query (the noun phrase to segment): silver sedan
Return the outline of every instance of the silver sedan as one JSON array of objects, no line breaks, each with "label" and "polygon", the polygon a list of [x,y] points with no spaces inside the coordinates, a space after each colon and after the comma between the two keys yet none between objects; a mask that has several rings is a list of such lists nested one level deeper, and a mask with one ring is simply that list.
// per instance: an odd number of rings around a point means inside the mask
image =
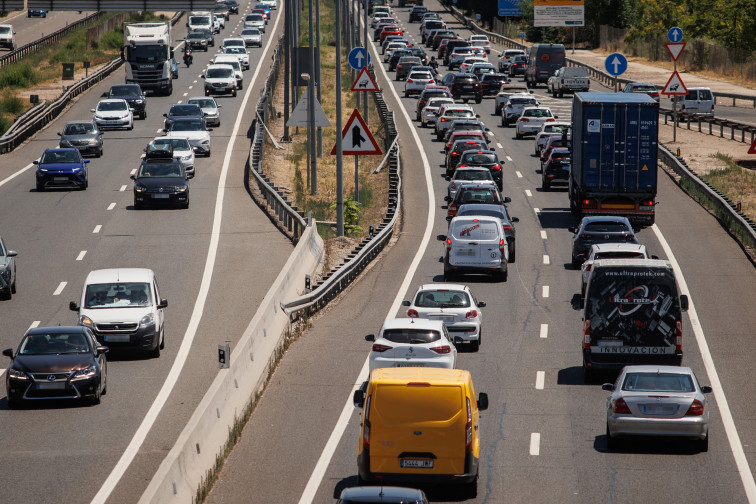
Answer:
[{"label": "silver sedan", "polygon": [[708,451],[708,431],[709,413],[705,395],[713,390],[708,386],[700,386],[694,372],[689,367],[640,365],[624,367],[615,384],[605,383],[602,388],[613,393],[607,398],[607,421],[606,426],[607,448],[611,450],[617,448],[619,438],[631,436],[662,436],[690,438],[694,440],[698,449],[703,452]]}]

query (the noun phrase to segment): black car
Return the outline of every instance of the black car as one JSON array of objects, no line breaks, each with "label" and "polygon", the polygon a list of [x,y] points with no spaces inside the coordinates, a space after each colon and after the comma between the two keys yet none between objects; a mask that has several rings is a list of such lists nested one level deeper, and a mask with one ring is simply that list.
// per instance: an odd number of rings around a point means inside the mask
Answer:
[{"label": "black car", "polygon": [[413,56],[418,57],[421,59],[422,65],[427,65],[428,61],[428,59],[427,55],[423,49],[419,47],[412,47],[408,49],[410,51],[409,55]]},{"label": "black car", "polygon": [[445,131],[443,141],[447,142],[453,132],[466,130],[467,131],[480,131],[486,139],[488,130],[482,122],[477,119],[468,118],[466,119],[454,119],[448,129]]},{"label": "black car", "polygon": [[516,259],[516,231],[513,224],[519,222],[518,217],[510,217],[506,205],[468,203],[460,206],[457,210],[456,216],[467,216],[476,215],[497,217],[501,220],[505,235],[507,238],[511,237],[511,240],[507,239],[508,245],[508,255],[510,263],[514,263]]},{"label": "black car", "polygon": [[413,56],[412,51],[408,48],[406,49],[396,49],[391,53],[391,57],[388,62],[388,71],[395,71],[398,62],[401,57],[409,56]]},{"label": "black car", "polygon": [[363,486],[348,488],[343,490],[336,504],[429,504],[427,498],[422,490],[402,487],[382,486]]},{"label": "black car", "polygon": [[147,115],[146,108],[146,97],[139,84],[120,84],[118,85],[112,85],[107,93],[103,93],[103,97],[110,99],[123,99],[127,101],[129,105],[129,107],[133,109],[133,116],[138,116],[142,119],[146,119]]},{"label": "black car", "polygon": [[454,142],[454,143],[446,155],[446,161],[445,165],[446,171],[446,176],[449,177],[453,174],[459,163],[461,158],[465,152],[472,151],[482,151],[488,148],[487,147],[486,143],[482,141],[464,139]]},{"label": "black car", "polygon": [[105,394],[107,385],[107,362],[105,354],[109,349],[99,343],[89,328],[82,326],[32,327],[24,336],[15,354],[11,348],[5,349],[2,354],[12,359],[6,373],[6,387],[8,407],[15,408],[23,401],[62,399],[88,400],[96,404],[100,402],[101,395]]},{"label": "black car", "polygon": [[198,33],[202,35],[205,39],[207,41],[207,45],[214,47],[215,45],[214,35],[212,31],[208,29],[204,28],[199,28],[192,31],[192,33]]},{"label": "black car", "polygon": [[548,158],[542,165],[542,189],[547,192],[555,182],[560,181],[567,184],[569,180],[569,173],[571,162],[571,154],[568,148],[553,148]]},{"label": "black car", "polygon": [[415,56],[402,56],[399,60],[396,66],[396,73],[395,77],[397,81],[405,79],[409,73],[410,68],[414,66],[422,66],[422,62],[420,58]]},{"label": "black car", "polygon": [[62,132],[57,132],[60,137],[59,147],[64,148],[74,147],[83,155],[88,154],[97,157],[101,157],[103,153],[103,144],[102,133],[93,121],[71,121],[66,123]]},{"label": "black car", "polygon": [[420,93],[416,107],[416,118],[419,122],[421,119],[421,114],[423,109],[427,103],[430,98],[441,97],[450,97],[448,90],[437,86],[429,88],[427,87]]},{"label": "black car", "polygon": [[136,174],[130,177],[134,182],[134,208],[139,209],[151,204],[165,203],[184,208],[189,208],[189,190],[188,179],[193,176],[187,173],[179,160],[174,159],[172,148],[167,145],[159,149],[150,146],[146,151],[145,156]]},{"label": "black car", "polygon": [[175,117],[203,117],[203,113],[198,104],[173,104],[168,113],[162,115],[165,117],[164,124],[164,129],[168,130]]},{"label": "black car", "polygon": [[214,13],[218,16],[223,16],[224,20],[228,21],[230,17],[230,10],[225,2],[216,2],[216,5],[214,9]]},{"label": "black car", "polygon": [[578,269],[586,259],[592,245],[604,243],[624,243],[639,244],[629,220],[625,217],[613,216],[589,216],[583,218],[578,228],[568,228],[574,234],[572,248],[572,266]]},{"label": "black car", "polygon": [[480,80],[483,96],[494,96],[498,94],[502,84],[508,82],[508,78],[505,74],[499,73],[489,73],[481,76]]},{"label": "black car", "polygon": [[499,160],[498,156],[494,150],[481,149],[477,151],[467,151],[459,158],[458,166],[477,167],[483,167],[488,168],[491,173],[493,179],[497,184],[500,190],[503,190],[502,166],[503,162]]},{"label": "black car", "polygon": [[513,57],[509,66],[509,76],[524,75],[527,62],[527,56],[523,55],[518,55]]},{"label": "black car", "polygon": [[239,10],[239,5],[237,1],[238,0],[223,0],[223,2],[227,7],[231,13],[236,14],[238,14]]},{"label": "black car", "polygon": [[197,31],[188,34],[186,38],[186,45],[190,48],[195,50],[199,50],[208,51],[208,41],[206,35]]},{"label": "black car", "polygon": [[417,22],[421,21],[424,15],[428,12],[428,8],[424,6],[420,5],[414,5],[409,14],[409,23]]}]

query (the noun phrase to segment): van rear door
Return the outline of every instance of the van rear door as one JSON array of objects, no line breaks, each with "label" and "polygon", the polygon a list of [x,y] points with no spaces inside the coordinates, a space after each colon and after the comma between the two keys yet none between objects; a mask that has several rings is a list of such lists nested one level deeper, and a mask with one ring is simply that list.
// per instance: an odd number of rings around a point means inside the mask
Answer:
[{"label": "van rear door", "polygon": [[463,474],[465,470],[465,426],[467,418],[464,393],[461,385],[432,385],[428,383],[411,382],[407,384],[381,384],[375,388],[371,402],[370,471],[374,473],[433,475]]},{"label": "van rear door", "polygon": [[450,231],[450,234],[454,242],[448,262],[453,266],[496,267],[502,262],[500,246],[501,236],[499,227],[495,221],[472,219],[458,220],[453,221]]}]

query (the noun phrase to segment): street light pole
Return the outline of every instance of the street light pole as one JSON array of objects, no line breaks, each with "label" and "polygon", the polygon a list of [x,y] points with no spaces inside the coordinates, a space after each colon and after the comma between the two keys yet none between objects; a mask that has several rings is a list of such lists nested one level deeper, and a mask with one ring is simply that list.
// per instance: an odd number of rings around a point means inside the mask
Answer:
[{"label": "street light pole", "polygon": [[341,0],[336,0],[335,14],[336,36],[336,112],[336,152],[337,198],[337,236],[344,236],[344,212],[343,189],[343,151],[341,134],[342,130],[342,93],[341,70],[341,60],[342,56],[341,47],[342,38],[341,35],[342,27],[340,23],[341,13]]},{"label": "street light pole", "polygon": [[314,35],[313,19],[314,15],[313,6],[313,0],[309,0],[309,23],[310,65],[311,74],[308,83],[308,117],[309,131],[308,135],[309,141],[310,163],[310,168],[311,174],[310,178],[311,186],[311,195],[317,195],[317,159],[315,151],[316,144],[314,122],[314,110],[315,94],[314,90],[315,66],[315,58]]},{"label": "street light pole", "polygon": [[284,0],[284,133],[282,141],[287,142],[291,141],[288,124],[290,109],[290,89],[289,85],[290,77],[290,39],[291,35],[290,20],[290,6],[291,0]]},{"label": "street light pole", "polygon": [[[318,51],[320,48],[320,43],[321,39],[320,32],[320,1],[316,1],[316,36]],[[313,76],[317,76],[317,94],[318,102],[322,103],[321,86],[322,77],[319,72],[316,72],[313,66],[312,72]],[[322,129],[319,125],[317,128],[317,156],[321,158],[323,154],[322,143]],[[319,62],[320,58],[318,58],[317,63],[319,68],[320,66]]]}]

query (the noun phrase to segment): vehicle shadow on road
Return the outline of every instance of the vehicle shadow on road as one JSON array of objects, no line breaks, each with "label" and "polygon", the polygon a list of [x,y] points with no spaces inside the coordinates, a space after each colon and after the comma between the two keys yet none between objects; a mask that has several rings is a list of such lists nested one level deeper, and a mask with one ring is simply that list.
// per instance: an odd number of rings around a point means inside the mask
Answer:
[{"label": "vehicle shadow on road", "polygon": [[568,208],[542,208],[537,216],[543,229],[567,229],[577,225],[577,221]]},{"label": "vehicle shadow on road", "polygon": [[701,453],[693,440],[682,438],[678,438],[645,436],[635,436],[627,438],[614,438],[618,445],[610,451],[607,446],[607,436],[603,434],[596,436],[594,440],[594,450],[605,453],[649,454],[658,455],[698,455]]}]

